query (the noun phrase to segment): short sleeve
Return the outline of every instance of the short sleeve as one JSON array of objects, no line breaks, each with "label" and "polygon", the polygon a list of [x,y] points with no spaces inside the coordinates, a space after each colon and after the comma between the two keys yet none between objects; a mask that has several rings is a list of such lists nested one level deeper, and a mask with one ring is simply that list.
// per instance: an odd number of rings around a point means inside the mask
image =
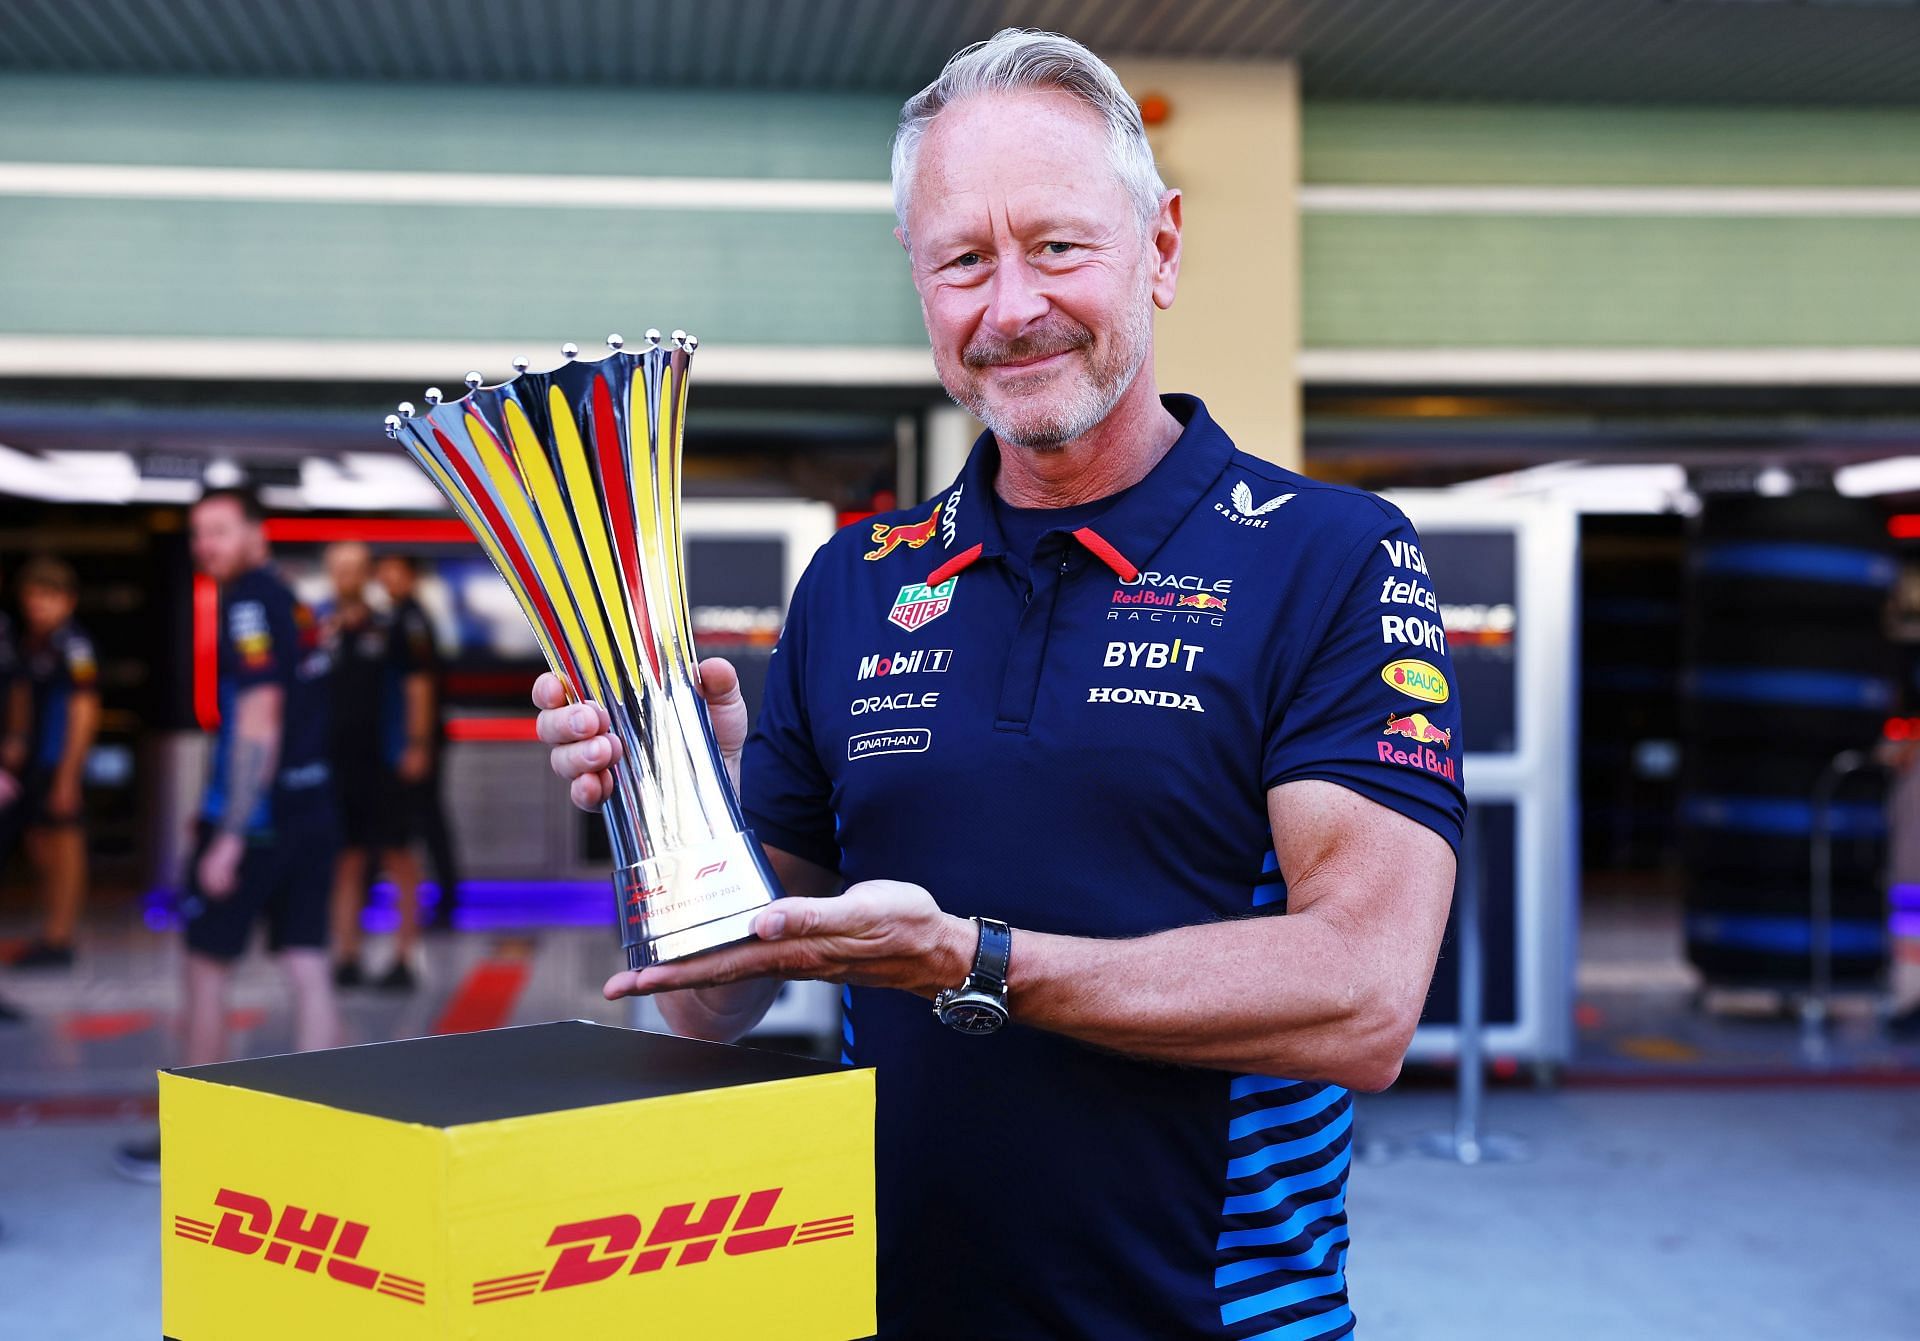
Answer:
[{"label": "short sleeve", "polygon": [[392,640],[392,656],[397,670],[402,676],[420,672],[437,671],[438,655],[431,625],[423,610],[417,605],[410,604],[402,609]]},{"label": "short sleeve", "polygon": [[839,869],[840,853],[831,801],[831,782],[814,746],[805,692],[808,612],[811,569],[797,587],[784,629],[771,655],[759,714],[744,750],[742,766],[743,808],[750,828],[763,845],[784,850],[829,870]]},{"label": "short sleeve", "polygon": [[84,634],[75,629],[68,636],[64,650],[66,671],[71,684],[78,689],[92,689],[97,681],[97,664],[94,649],[90,639]]},{"label": "short sleeve", "polygon": [[224,634],[228,643],[234,688],[238,690],[282,682],[281,660],[293,654],[293,631],[290,620],[259,596],[251,593],[237,596],[227,606]]},{"label": "short sleeve", "polygon": [[1462,769],[1461,710],[1433,581],[1411,524],[1397,514],[1390,526],[1378,529],[1344,568],[1353,574],[1312,655],[1283,701],[1273,705],[1264,753],[1264,787],[1308,778],[1342,785],[1431,828],[1458,849],[1465,815]]}]

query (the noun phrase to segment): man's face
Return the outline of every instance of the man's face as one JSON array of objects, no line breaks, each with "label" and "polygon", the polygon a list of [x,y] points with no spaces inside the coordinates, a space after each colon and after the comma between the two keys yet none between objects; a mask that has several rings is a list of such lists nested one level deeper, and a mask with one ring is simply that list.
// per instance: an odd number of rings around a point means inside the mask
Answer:
[{"label": "man's face", "polygon": [[216,498],[196,505],[190,513],[191,550],[197,567],[217,582],[226,582],[245,572],[257,563],[264,547],[259,524],[248,519],[239,504],[231,498]]},{"label": "man's face", "polygon": [[73,596],[59,587],[36,584],[23,586],[21,593],[22,612],[30,630],[36,634],[50,633],[68,620],[75,610],[76,602]]},{"label": "man's face", "polygon": [[377,581],[394,601],[404,601],[411,596],[414,586],[414,575],[412,569],[402,560],[389,556],[381,559],[377,565]]},{"label": "man's face", "polygon": [[324,565],[337,596],[342,600],[355,601],[362,599],[371,574],[370,554],[365,545],[355,542],[343,542],[330,545],[324,553]]},{"label": "man's face", "polygon": [[915,163],[905,236],[940,379],[950,394],[1006,443],[1045,449],[1075,439],[1104,419],[1152,351],[1152,306],[1170,303],[1178,249],[1163,257],[1141,225],[1135,203],[1110,164],[1106,128],[1092,111],[1063,93],[1034,92],[977,96],[949,105],[929,125]]}]

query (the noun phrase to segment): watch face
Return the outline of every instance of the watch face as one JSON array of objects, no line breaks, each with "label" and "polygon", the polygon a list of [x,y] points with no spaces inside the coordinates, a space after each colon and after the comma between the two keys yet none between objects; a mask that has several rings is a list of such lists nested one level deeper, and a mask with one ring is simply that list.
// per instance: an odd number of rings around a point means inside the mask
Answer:
[{"label": "watch face", "polygon": [[989,1034],[998,1030],[1006,1021],[1006,1013],[995,1004],[974,997],[949,1004],[943,1016],[944,1023],[961,1032],[971,1034]]}]

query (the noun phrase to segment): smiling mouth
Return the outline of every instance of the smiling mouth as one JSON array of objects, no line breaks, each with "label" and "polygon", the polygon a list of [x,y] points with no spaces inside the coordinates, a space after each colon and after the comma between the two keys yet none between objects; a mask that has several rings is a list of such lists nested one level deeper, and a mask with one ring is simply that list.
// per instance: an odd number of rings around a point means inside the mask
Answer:
[{"label": "smiling mouth", "polygon": [[989,368],[1013,373],[1017,373],[1038,369],[1050,364],[1072,352],[1070,348],[1042,354],[1037,354],[1024,359],[1004,361],[988,364]]}]

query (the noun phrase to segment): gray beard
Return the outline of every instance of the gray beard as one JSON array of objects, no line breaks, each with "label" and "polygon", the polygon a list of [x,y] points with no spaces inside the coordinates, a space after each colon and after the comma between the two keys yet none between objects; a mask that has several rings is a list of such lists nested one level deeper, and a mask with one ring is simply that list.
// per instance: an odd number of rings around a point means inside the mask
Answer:
[{"label": "gray beard", "polygon": [[1081,437],[1104,420],[1133,384],[1151,348],[1152,310],[1150,298],[1144,293],[1133,320],[1123,329],[1124,360],[1118,375],[1103,382],[1097,367],[1087,378],[1081,379],[1045,415],[1026,415],[1017,422],[991,408],[984,394],[971,389],[965,396],[948,388],[949,395],[993,433],[998,443],[1040,451],[1054,451]]}]

